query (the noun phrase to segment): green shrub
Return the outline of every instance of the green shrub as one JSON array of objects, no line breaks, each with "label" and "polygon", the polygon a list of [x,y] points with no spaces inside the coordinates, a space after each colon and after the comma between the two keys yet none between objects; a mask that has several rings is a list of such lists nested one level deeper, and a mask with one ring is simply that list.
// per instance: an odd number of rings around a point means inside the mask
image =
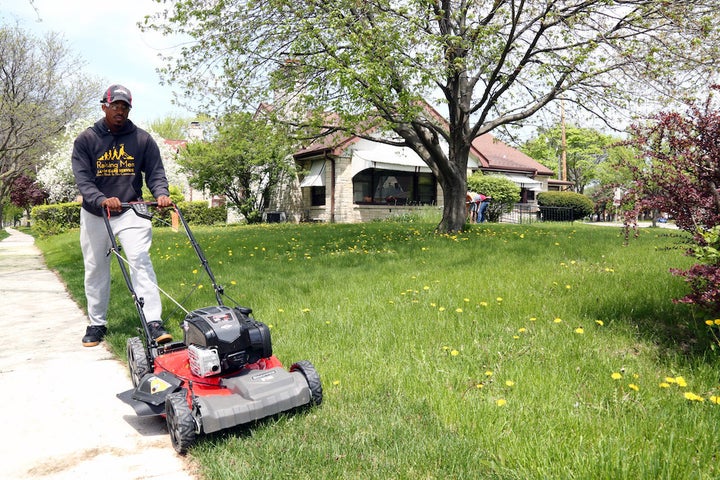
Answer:
[{"label": "green shrub", "polygon": [[[225,224],[227,217],[227,206],[209,207],[206,201],[193,201],[191,202],[179,202],[176,204],[185,219],[189,224],[196,225],[206,225]],[[170,208],[156,211],[153,221],[155,226],[162,225],[168,225],[170,222]]]},{"label": "green shrub", "polygon": [[513,182],[504,176],[496,175],[484,175],[477,172],[468,178],[468,190],[482,194],[493,198],[492,199],[486,213],[489,221],[494,222],[498,221],[503,213],[507,213],[511,211],[516,203],[520,201],[520,188]]},{"label": "green shrub", "polygon": [[70,202],[47,205],[40,205],[33,207],[31,212],[32,228],[35,233],[42,237],[61,233],[80,226],[80,212],[81,204],[77,202]]},{"label": "green shrub", "polygon": [[581,219],[592,214],[594,210],[594,203],[589,197],[575,192],[560,192],[552,191],[550,192],[543,192],[538,194],[537,200],[539,207],[555,207],[572,209],[573,219]]}]

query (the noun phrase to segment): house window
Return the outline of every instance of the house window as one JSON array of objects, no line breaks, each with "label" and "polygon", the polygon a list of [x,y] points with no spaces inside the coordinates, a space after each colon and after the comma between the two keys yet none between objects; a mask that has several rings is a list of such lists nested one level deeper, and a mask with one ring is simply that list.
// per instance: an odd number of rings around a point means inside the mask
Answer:
[{"label": "house window", "polygon": [[353,201],[357,204],[381,204],[396,205],[419,204],[433,204],[436,200],[436,182],[434,176],[429,173],[399,171],[372,169],[366,169],[356,175],[353,179]]},{"label": "house window", "polygon": [[311,200],[311,206],[324,206],[326,203],[326,190],[325,186],[314,186],[310,188]]}]

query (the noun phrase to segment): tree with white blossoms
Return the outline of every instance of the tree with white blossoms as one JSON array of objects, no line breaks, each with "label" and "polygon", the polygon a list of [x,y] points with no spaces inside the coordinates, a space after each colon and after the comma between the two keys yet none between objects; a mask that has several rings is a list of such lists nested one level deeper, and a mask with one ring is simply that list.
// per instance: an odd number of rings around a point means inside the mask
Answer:
[{"label": "tree with white blossoms", "polygon": [[[55,203],[75,201],[79,194],[72,171],[71,158],[75,138],[85,129],[94,123],[93,119],[84,118],[68,124],[62,136],[56,141],[52,152],[43,156],[40,163],[42,167],[38,170],[37,180],[48,193],[50,203]],[[159,146],[169,184],[178,187],[184,196],[188,196],[189,188],[187,178],[181,171],[176,161],[177,153],[174,147],[168,144],[157,134],[150,130],[150,134]]]}]

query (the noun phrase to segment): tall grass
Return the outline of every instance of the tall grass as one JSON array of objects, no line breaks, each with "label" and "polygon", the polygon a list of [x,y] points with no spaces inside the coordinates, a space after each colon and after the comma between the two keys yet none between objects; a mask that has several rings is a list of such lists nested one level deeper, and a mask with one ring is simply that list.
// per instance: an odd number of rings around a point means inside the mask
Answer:
[{"label": "tall grass", "polygon": [[[685,294],[685,284],[667,269],[687,266],[682,233],[643,228],[640,237],[625,247],[619,229],[582,225],[481,225],[459,235],[434,235],[432,222],[404,221],[349,225],[265,225],[198,229],[193,230],[227,294],[239,303],[253,308],[256,318],[271,326],[274,352],[286,365],[303,358],[312,361],[322,377],[325,396],[321,407],[202,437],[192,452],[205,479],[255,478],[330,479],[468,479],[626,478],[679,479],[718,478],[718,363],[706,318],[671,300]],[[157,229],[152,253],[161,286],[190,309],[215,304],[211,287],[185,237],[166,229]],[[59,271],[78,300],[83,304],[81,259],[76,232],[40,241],[49,265]],[[115,268],[109,342],[118,356],[124,356],[125,338],[136,333],[137,315]],[[165,321],[174,335],[180,339],[181,310]],[[177,307],[166,300],[167,314]]]}]

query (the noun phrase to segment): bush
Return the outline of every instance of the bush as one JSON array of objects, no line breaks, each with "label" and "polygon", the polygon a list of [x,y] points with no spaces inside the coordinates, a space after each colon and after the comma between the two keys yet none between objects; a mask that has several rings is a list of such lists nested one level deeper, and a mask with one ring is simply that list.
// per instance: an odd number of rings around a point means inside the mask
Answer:
[{"label": "bush", "polygon": [[70,202],[47,205],[41,205],[33,207],[31,212],[32,228],[35,233],[41,237],[53,235],[65,232],[73,228],[78,228],[80,224],[80,212],[81,204],[77,202]]},{"label": "bush", "polygon": [[594,210],[594,204],[592,200],[586,196],[575,192],[543,192],[538,194],[537,200],[540,207],[548,207],[567,208],[572,210],[572,215],[574,220],[581,219],[592,214]]},{"label": "bush", "polygon": [[[178,208],[187,222],[192,225],[206,225],[225,224],[227,219],[227,206],[209,207],[206,201],[193,201],[191,202],[179,202],[176,204]],[[163,209],[156,212],[152,223],[157,226],[170,224],[170,219],[171,209]]]},{"label": "bush", "polygon": [[490,222],[498,222],[503,213],[507,213],[511,211],[516,203],[520,201],[520,188],[513,182],[505,177],[497,175],[484,175],[476,173],[468,178],[468,190],[483,194],[492,198],[486,214]]},{"label": "bush", "polygon": [[[31,215],[33,232],[42,237],[59,234],[80,226],[80,214],[81,204],[76,202],[36,206],[32,210]],[[225,224],[227,215],[227,210],[225,206],[217,207],[209,207],[205,201],[196,201],[192,202],[181,202],[177,204],[188,224],[203,225]],[[156,211],[153,220],[153,225],[170,225],[170,208]]]}]

